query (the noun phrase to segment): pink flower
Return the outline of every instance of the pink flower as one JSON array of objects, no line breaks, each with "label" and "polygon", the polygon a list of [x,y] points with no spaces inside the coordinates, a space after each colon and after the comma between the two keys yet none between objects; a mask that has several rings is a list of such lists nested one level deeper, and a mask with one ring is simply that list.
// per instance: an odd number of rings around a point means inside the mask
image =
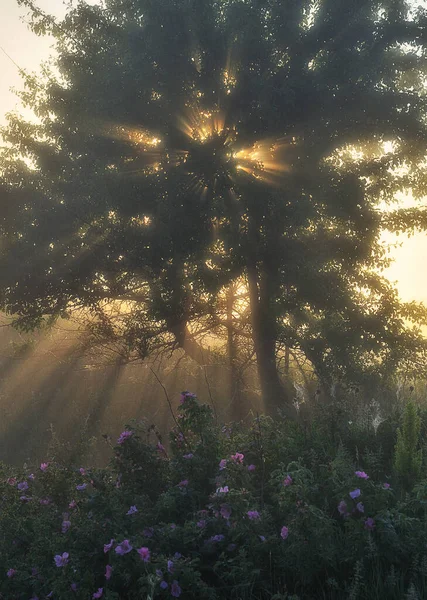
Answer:
[{"label": "pink flower", "polygon": [[195,399],[196,397],[196,395],[188,391],[183,391],[180,396],[180,403],[183,404],[184,404],[186,400],[191,399]]},{"label": "pink flower", "polygon": [[244,455],[241,453],[237,452],[233,455],[231,455],[231,460],[237,464],[237,463],[242,464],[244,459]]},{"label": "pink flower", "polygon": [[80,484],[76,486],[76,490],[80,491],[84,491],[87,487],[87,484],[85,483],[81,483],[83,484]]},{"label": "pink flower", "polygon": [[260,515],[258,511],[254,510],[256,511],[249,511],[246,513],[249,519],[252,520],[256,520],[260,519]]},{"label": "pink flower", "polygon": [[220,494],[224,493],[224,494],[229,492],[229,487],[227,486],[223,486],[225,487],[219,487],[216,492],[216,494]]},{"label": "pink flower", "polygon": [[46,463],[44,462],[40,464],[40,470],[43,472],[45,472],[47,469],[49,465],[49,463]]},{"label": "pink flower", "polygon": [[352,491],[349,494],[352,499],[356,499],[356,498],[360,497],[361,493],[360,489],[356,489]]},{"label": "pink flower", "polygon": [[221,470],[225,469],[227,464],[227,460],[226,459],[222,459],[219,464],[219,466],[220,470]]},{"label": "pink flower", "polygon": [[249,465],[248,464],[247,470],[251,472],[255,471],[256,470],[256,466],[253,464]]},{"label": "pink flower", "polygon": [[51,500],[48,498],[42,498],[42,500],[41,498],[39,502],[40,504],[41,505],[47,505],[51,504]]},{"label": "pink flower", "polygon": [[18,483],[17,488],[19,491],[23,491],[28,490],[29,487],[27,482],[25,481]]},{"label": "pink flower", "polygon": [[137,551],[141,558],[143,562],[149,562],[151,554],[150,555],[150,550],[146,547],[142,547],[137,550]]},{"label": "pink flower", "polygon": [[111,539],[109,543],[108,544],[104,544],[104,553],[106,553],[110,551],[114,543],[114,539]]},{"label": "pink flower", "polygon": [[68,505],[70,509],[72,509],[76,508],[77,504],[75,500],[74,499],[68,504],[70,505]]},{"label": "pink flower", "polygon": [[152,538],[154,533],[154,529],[152,527],[148,527],[143,530],[143,533],[144,537],[151,538]]},{"label": "pink flower", "polygon": [[128,515],[132,515],[138,512],[138,510],[136,506],[134,504],[133,507],[132,505],[126,514]]},{"label": "pink flower", "polygon": [[177,598],[181,595],[181,591],[182,591],[177,581],[175,579],[172,583],[171,588],[171,594],[172,596]]},{"label": "pink flower", "polygon": [[14,575],[18,572],[15,569],[11,568],[7,571],[7,577],[10,578],[14,577]]},{"label": "pink flower", "polygon": [[372,531],[375,527],[375,522],[373,518],[369,517],[365,520],[364,527],[366,530],[370,530]]},{"label": "pink flower", "polygon": [[7,483],[12,486],[14,486],[16,484],[17,480],[15,477],[11,477],[7,479]]},{"label": "pink flower", "polygon": [[106,566],[106,570],[105,575],[106,580],[109,580],[111,577],[112,573],[112,569],[111,565],[107,564]]},{"label": "pink flower", "polygon": [[390,489],[390,484],[386,482],[383,484],[383,488],[386,489]]},{"label": "pink flower", "polygon": [[220,513],[222,517],[228,520],[230,518],[232,510],[231,509],[228,505],[224,504],[222,504],[220,509]]},{"label": "pink flower", "polygon": [[121,445],[128,439],[133,435],[133,432],[128,430],[124,430],[120,435],[117,441],[117,445]]},{"label": "pink flower", "polygon": [[82,476],[85,476],[86,474],[86,470],[84,468],[80,468],[79,471]]},{"label": "pink flower", "polygon": [[348,513],[347,509],[347,505],[345,501],[343,500],[339,503],[338,508],[338,510],[340,514],[346,516]]},{"label": "pink flower", "polygon": [[71,522],[68,520],[63,520],[61,527],[61,530],[63,534],[67,533],[71,525]]},{"label": "pink flower", "polygon": [[293,480],[291,476],[289,475],[287,475],[284,480],[283,483],[283,484],[285,487],[290,486],[293,482]]},{"label": "pink flower", "polygon": [[363,471],[355,471],[355,475],[359,478],[367,480],[370,477]]},{"label": "pink flower", "polygon": [[120,555],[124,555],[132,551],[133,548],[130,543],[128,539],[125,539],[115,548],[115,552]]},{"label": "pink flower", "polygon": [[182,480],[177,486],[177,487],[184,488],[188,486],[189,481],[186,479],[187,480]]},{"label": "pink flower", "polygon": [[98,599],[102,597],[103,595],[103,588],[98,588],[98,591],[93,594],[92,598],[94,599]]},{"label": "pink flower", "polygon": [[288,528],[289,527],[283,526],[281,530],[280,536],[281,534],[282,539],[287,539],[289,532]]},{"label": "pink flower", "polygon": [[164,453],[166,452],[165,449],[164,445],[159,441],[157,444],[157,449],[159,452],[160,453]]},{"label": "pink flower", "polygon": [[62,567],[67,565],[69,561],[69,554],[66,552],[65,552],[61,555],[55,555],[54,560],[55,563],[57,567]]}]

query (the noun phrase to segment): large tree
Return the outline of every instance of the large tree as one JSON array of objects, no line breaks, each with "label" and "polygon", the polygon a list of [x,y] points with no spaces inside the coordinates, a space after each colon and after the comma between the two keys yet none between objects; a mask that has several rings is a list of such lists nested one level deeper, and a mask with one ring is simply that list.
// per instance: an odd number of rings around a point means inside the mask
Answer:
[{"label": "large tree", "polygon": [[[227,331],[230,351],[235,352],[237,336],[250,337],[257,363],[260,385],[267,407],[279,403],[291,413],[291,398],[281,380],[277,362],[279,348],[294,348],[306,355],[323,381],[340,376],[358,379],[363,372],[377,375],[412,363],[425,367],[425,344],[418,330],[406,324],[425,320],[423,307],[401,303],[391,285],[379,273],[388,261],[380,236],[384,226],[400,230],[423,226],[426,219],[421,209],[389,211],[397,192],[410,188],[415,199],[427,192],[424,164],[427,134],[425,108],[426,15],[402,0],[110,0],[94,6],[79,1],[60,22],[43,13],[29,0],[17,0],[29,9],[31,26],[36,33],[54,35],[57,54],[40,76],[25,75],[24,103],[39,117],[35,123],[13,114],[3,132],[1,199],[0,301],[22,327],[36,327],[42,320],[81,306],[91,311],[94,327],[143,356],[166,344],[182,347],[198,361],[205,351],[195,335]],[[237,291],[247,300],[235,319],[229,296]]]}]

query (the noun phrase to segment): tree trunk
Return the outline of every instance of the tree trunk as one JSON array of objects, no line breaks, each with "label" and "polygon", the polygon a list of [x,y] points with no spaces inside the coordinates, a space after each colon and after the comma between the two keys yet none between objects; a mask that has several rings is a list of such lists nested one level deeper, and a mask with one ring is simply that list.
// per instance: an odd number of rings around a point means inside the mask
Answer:
[{"label": "tree trunk", "polygon": [[286,346],[285,349],[285,361],[284,368],[286,379],[289,379],[290,369],[290,350],[288,346]]},{"label": "tree trunk", "polygon": [[231,406],[231,416],[232,420],[239,421],[245,416],[244,401],[242,390],[242,377],[238,365],[238,351],[236,341],[236,335],[234,329],[234,322],[233,313],[235,298],[235,287],[232,283],[227,290],[226,303],[226,316],[227,338],[227,354],[229,369],[229,390]]},{"label": "tree trunk", "polygon": [[[256,355],[259,380],[262,395],[266,412],[274,417],[280,408],[289,418],[296,419],[296,412],[292,400],[281,380],[278,372],[276,360],[276,343],[274,315],[272,317],[268,293],[268,281],[261,282],[256,266],[248,266],[248,278],[254,347]],[[268,278],[268,274],[264,274],[264,279]]]},{"label": "tree trunk", "polygon": [[197,342],[193,339],[189,331],[185,322],[182,322],[177,324],[169,325],[169,331],[174,335],[177,345],[184,350],[186,354],[198,364],[205,367],[210,361],[210,352],[208,349],[204,348]]}]

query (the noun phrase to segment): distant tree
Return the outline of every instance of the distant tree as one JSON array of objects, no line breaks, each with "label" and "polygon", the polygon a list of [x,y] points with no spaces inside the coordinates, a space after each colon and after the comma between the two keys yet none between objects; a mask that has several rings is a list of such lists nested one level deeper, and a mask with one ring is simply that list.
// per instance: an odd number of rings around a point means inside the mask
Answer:
[{"label": "distant tree", "polygon": [[[91,311],[93,326],[143,357],[164,346],[181,347],[197,360],[203,360],[202,335],[237,330],[250,336],[256,358],[261,390],[268,410],[279,405],[292,415],[292,395],[279,377],[278,355],[286,348],[304,353],[321,379],[378,377],[399,368],[426,368],[426,347],[419,330],[406,324],[425,322],[424,307],[400,302],[394,289],[379,273],[389,262],[380,236],[384,227],[402,231],[427,225],[426,213],[420,209],[390,211],[398,191],[411,189],[416,200],[426,194],[426,13],[401,0],[104,0],[98,7],[79,2],[59,21],[43,13],[31,0],[17,0],[30,10],[31,27],[38,35],[52,34],[58,54],[39,76],[26,74],[22,100],[39,117],[35,123],[12,113],[3,133],[1,196],[0,302],[24,329],[38,326],[44,318],[64,314],[77,307]],[[227,289],[240,281],[249,305],[242,323],[221,308]],[[236,348],[232,335],[228,338],[231,357]],[[113,320],[106,317],[106,307],[117,312]]]},{"label": "distant tree", "polygon": [[421,420],[416,407],[411,401],[406,405],[404,413],[402,428],[397,430],[397,442],[395,449],[394,465],[396,473],[401,479],[407,487],[412,487],[419,477],[422,469],[422,451],[419,447],[421,424]]}]

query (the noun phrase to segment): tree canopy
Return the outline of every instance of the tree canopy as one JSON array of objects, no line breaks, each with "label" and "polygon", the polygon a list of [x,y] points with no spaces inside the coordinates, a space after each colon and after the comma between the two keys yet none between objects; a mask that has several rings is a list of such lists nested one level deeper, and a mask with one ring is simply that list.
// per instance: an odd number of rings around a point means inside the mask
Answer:
[{"label": "tree canopy", "polygon": [[[24,103],[36,113],[35,122],[13,113],[2,133],[5,143],[1,158],[0,253],[0,302],[21,327],[30,327],[79,307],[89,310],[98,331],[143,357],[162,347],[182,347],[196,359],[201,347],[196,333],[218,334],[228,326],[232,336],[248,339],[256,357],[262,394],[268,406],[280,402],[290,410],[291,399],[281,381],[277,358],[284,348],[296,349],[310,360],[320,378],[326,382],[338,377],[357,381],[368,375],[378,377],[398,369],[424,370],[426,344],[417,326],[427,318],[423,306],[401,302],[394,287],[380,274],[389,261],[381,236],[384,229],[407,232],[427,225],[423,208],[393,209],[396,194],[409,189],[417,200],[426,195],[426,11],[401,0],[106,0],[94,6],[78,1],[60,21],[45,14],[30,0],[17,0],[29,9],[31,26],[38,35],[52,34],[58,52],[39,75],[25,74]],[[243,307],[227,320],[225,293],[232,284]]]}]

